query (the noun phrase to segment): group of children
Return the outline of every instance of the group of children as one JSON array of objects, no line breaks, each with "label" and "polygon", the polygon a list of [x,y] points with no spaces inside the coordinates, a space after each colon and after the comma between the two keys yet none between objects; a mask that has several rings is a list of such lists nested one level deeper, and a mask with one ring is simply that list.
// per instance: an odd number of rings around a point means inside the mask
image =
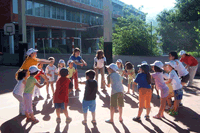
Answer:
[{"label": "group of children", "polygon": [[[111,87],[110,110],[111,115],[109,120],[105,121],[109,123],[113,123],[114,112],[117,107],[119,108],[119,121],[123,123],[122,114],[122,109],[124,105],[124,93],[123,80],[125,76],[128,80],[128,91],[125,93],[130,94],[131,83],[132,85],[132,91],[134,96],[136,84],[139,91],[139,109],[137,117],[134,117],[133,120],[140,121],[140,117],[145,106],[147,112],[145,116],[146,119],[149,119],[149,114],[151,109],[150,104],[153,90],[151,83],[153,78],[155,82],[156,90],[160,90],[160,109],[157,115],[154,116],[154,118],[160,118],[165,117],[163,113],[167,102],[170,109],[170,115],[178,115],[178,108],[181,98],[182,100],[183,93],[181,81],[178,76],[174,69],[179,69],[178,66],[181,66],[181,62],[176,61],[172,60],[168,62],[165,62],[165,66],[161,61],[156,61],[149,66],[146,61],[143,61],[142,64],[138,65],[139,69],[138,73],[135,77],[135,71],[134,67],[130,62],[126,62],[124,67],[121,59],[117,59],[116,63],[112,63],[107,66],[106,63],[106,59],[102,50],[98,50],[95,58],[94,59],[94,70],[89,70],[85,72],[86,77],[86,81],[82,82],[78,81],[78,74],[77,65],[83,66],[87,66],[87,64],[80,55],[80,50],[76,47],[68,62],[67,63],[68,67],[67,68],[64,60],[59,60],[58,70],[54,64],[55,60],[52,56],[47,59],[52,61],[46,68],[44,73],[43,69],[43,65],[38,63],[38,66],[31,66],[29,69],[30,76],[27,77],[27,70],[20,70],[18,73],[18,82],[14,89],[13,93],[16,98],[20,101],[20,113],[27,116],[27,121],[32,121],[35,123],[39,122],[34,116],[32,109],[32,93],[35,97],[40,96],[35,99],[44,99],[40,94],[39,88],[41,88],[46,84],[47,98],[51,98],[50,97],[48,89],[50,84],[52,89],[54,102],[54,106],[56,109],[57,119],[56,119],[59,124],[61,122],[60,115],[60,110],[62,109],[66,117],[66,122],[70,122],[72,119],[68,116],[67,105],[69,101],[68,95],[72,91],[73,87],[73,79],[74,81],[76,91],[81,91],[78,87],[78,83],[85,84],[85,89],[84,98],[82,103],[82,107],[84,116],[83,124],[87,123],[87,114],[88,108],[92,113],[93,118],[92,123],[96,123],[95,115],[96,103],[96,95],[98,91],[98,71],[100,70],[102,77],[101,83],[101,87],[105,92],[107,87]],[[174,106],[172,106],[170,92],[173,87],[175,101],[174,102]],[[107,81],[104,80],[104,67],[106,67],[108,72]],[[54,90],[53,84],[55,80],[53,75],[58,75],[56,82],[56,89]],[[40,77],[44,78],[44,84],[40,84],[41,80]],[[153,73],[149,73],[151,68],[152,68]],[[188,82],[185,78],[183,82]],[[172,87],[168,85],[171,83]]]}]

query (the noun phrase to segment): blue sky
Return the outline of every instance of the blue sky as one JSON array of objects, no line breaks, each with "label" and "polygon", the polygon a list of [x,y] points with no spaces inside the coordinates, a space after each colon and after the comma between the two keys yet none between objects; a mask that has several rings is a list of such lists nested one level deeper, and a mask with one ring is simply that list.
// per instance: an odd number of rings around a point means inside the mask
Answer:
[{"label": "blue sky", "polygon": [[136,8],[138,9],[138,8],[142,6],[144,7],[140,10],[143,11],[141,12],[148,13],[147,17],[146,18],[147,22],[151,21],[152,19],[156,19],[156,15],[160,13],[162,10],[166,9],[170,9],[174,7],[176,2],[175,0],[120,0],[126,4],[131,5],[132,5]]}]

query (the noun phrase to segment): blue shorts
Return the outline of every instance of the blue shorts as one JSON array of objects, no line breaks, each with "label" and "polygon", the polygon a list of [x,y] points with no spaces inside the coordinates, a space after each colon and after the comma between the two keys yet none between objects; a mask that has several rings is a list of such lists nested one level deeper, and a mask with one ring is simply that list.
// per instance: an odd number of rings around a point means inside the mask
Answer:
[{"label": "blue shorts", "polygon": [[89,101],[83,100],[82,106],[83,112],[83,113],[87,113],[89,107],[89,111],[94,112],[95,112],[96,108],[96,101],[94,100]]},{"label": "blue shorts", "polygon": [[61,108],[63,111],[65,108],[65,103],[54,103],[55,108],[57,109]]},{"label": "blue shorts", "polygon": [[174,90],[174,94],[175,100],[182,100],[183,92],[183,90],[181,89],[177,89],[179,90]]}]

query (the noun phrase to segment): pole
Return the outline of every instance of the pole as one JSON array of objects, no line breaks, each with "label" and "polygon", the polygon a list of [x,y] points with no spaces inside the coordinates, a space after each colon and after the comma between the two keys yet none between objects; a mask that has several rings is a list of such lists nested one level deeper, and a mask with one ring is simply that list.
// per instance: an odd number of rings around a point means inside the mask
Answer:
[{"label": "pole", "polygon": [[81,53],[80,54],[82,53],[82,49],[81,38],[79,39],[80,41],[80,49]]},{"label": "pole", "polygon": [[152,39],[153,38],[152,31],[152,21],[151,24],[151,51],[153,54],[152,47],[153,44]]},{"label": "pole", "polygon": [[44,43],[44,39],[41,41],[43,41],[43,45],[44,57],[45,59],[45,50]]}]

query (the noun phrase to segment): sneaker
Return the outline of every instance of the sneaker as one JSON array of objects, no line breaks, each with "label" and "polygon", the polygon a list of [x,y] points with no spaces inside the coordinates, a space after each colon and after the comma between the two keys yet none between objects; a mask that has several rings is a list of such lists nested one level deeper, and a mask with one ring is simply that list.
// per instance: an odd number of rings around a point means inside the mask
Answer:
[{"label": "sneaker", "polygon": [[178,115],[178,112],[177,112],[173,110],[174,111],[170,111],[169,115],[174,116]]},{"label": "sneaker", "polygon": [[35,96],[33,101],[38,101],[40,99],[36,96]]},{"label": "sneaker", "polygon": [[47,99],[50,99],[50,94],[47,94]]},{"label": "sneaker", "polygon": [[149,119],[150,121],[149,116],[145,115],[145,119],[148,121]]},{"label": "sneaker", "polygon": [[141,122],[141,121],[140,117],[135,117],[134,116],[133,121]]},{"label": "sneaker", "polygon": [[66,119],[66,123],[70,123],[72,120],[73,119],[69,117]]},{"label": "sneaker", "polygon": [[44,99],[40,94],[39,99],[40,100],[44,100]]}]

